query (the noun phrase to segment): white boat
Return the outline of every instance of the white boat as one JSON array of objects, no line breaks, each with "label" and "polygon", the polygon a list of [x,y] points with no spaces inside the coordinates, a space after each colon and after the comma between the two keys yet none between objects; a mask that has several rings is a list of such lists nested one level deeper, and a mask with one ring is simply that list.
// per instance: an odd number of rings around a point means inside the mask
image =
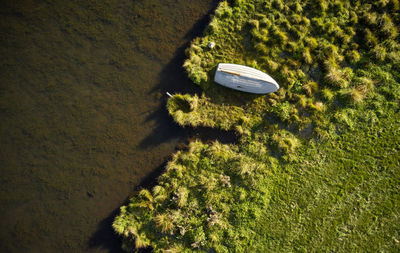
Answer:
[{"label": "white boat", "polygon": [[234,89],[241,91],[252,93],[261,94],[265,94],[277,91],[279,87],[278,83],[271,77],[267,74],[259,70],[246,66],[235,64],[223,63],[219,63],[214,77],[214,81],[221,85]]}]

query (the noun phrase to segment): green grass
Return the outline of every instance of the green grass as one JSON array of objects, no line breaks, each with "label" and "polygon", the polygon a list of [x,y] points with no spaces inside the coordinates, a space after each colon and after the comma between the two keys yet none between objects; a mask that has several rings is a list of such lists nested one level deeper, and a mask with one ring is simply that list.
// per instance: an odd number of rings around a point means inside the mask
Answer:
[{"label": "green grass", "polygon": [[272,198],[268,207],[263,214],[261,222],[256,225],[255,231],[257,243],[251,246],[256,252],[308,251],[361,252],[395,252],[399,250],[400,192],[400,158],[399,113],[388,110],[386,114],[369,122],[365,122],[364,115],[360,115],[354,124],[354,130],[347,131],[332,141],[317,144],[313,139],[300,148],[296,161],[285,165],[273,174],[274,189],[271,193]]},{"label": "green grass", "polygon": [[[167,108],[174,120],[182,126],[204,126],[236,131],[239,136],[239,145],[191,143],[188,151],[179,151],[169,163],[155,188],[138,192],[127,206],[123,206],[113,225],[115,230],[124,237],[124,248],[129,249],[151,246],[157,251],[255,252],[320,251],[359,252],[370,251],[394,252],[400,250],[400,147],[400,85],[399,2],[395,0],[381,1],[315,0],[293,1],[236,0],[221,2],[203,37],[194,39],[187,51],[188,58],[184,65],[190,78],[204,89],[202,97],[178,94],[169,99]],[[219,86],[211,80],[218,62],[229,62],[248,65],[271,74],[282,86],[276,93],[265,95],[246,94]],[[217,44],[212,50],[206,46],[212,40]]]}]

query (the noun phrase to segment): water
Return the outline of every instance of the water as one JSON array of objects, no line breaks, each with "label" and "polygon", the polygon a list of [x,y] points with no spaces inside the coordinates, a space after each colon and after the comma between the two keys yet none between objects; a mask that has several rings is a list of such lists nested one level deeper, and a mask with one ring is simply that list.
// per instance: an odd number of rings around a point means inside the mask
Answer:
[{"label": "water", "polygon": [[10,0],[3,3],[0,12],[0,168],[1,172],[0,183],[0,252],[118,252],[119,241],[110,228],[111,222],[119,207],[145,178],[152,179],[152,172],[166,161],[177,145],[187,136],[188,132],[176,126],[165,110],[165,92],[186,91],[196,89],[187,79],[181,67],[184,57],[184,49],[190,40],[199,35],[208,21],[207,15],[216,5],[216,0],[155,0],[61,1]]}]

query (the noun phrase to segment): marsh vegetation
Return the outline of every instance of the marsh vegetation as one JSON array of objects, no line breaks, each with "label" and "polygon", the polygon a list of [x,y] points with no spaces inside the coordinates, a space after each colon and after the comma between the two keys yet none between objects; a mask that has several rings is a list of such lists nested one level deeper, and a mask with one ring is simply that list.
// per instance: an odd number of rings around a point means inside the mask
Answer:
[{"label": "marsh vegetation", "polygon": [[[284,1],[238,0],[221,2],[203,37],[192,40],[184,67],[192,81],[203,88],[203,95],[177,94],[168,101],[168,110],[177,123],[183,126],[204,126],[236,131],[240,137],[237,145],[208,144],[191,142],[189,150],[176,153],[153,189],[143,189],[135,195],[114,222],[114,229],[124,237],[124,248],[129,249],[151,246],[156,251],[254,252],[311,251],[395,251],[399,249],[400,193],[400,111],[400,50],[399,37],[400,21],[399,2],[395,0],[368,1],[324,0]],[[212,81],[216,65],[222,61],[246,65],[268,72],[282,87],[275,93],[262,96],[242,93],[219,86]],[[217,43],[212,50],[207,46],[210,41]]]}]

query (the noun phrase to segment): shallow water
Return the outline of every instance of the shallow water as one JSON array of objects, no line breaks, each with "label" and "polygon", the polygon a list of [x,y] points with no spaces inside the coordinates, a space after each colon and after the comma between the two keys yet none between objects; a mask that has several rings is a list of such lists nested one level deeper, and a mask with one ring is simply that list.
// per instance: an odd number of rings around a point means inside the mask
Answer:
[{"label": "shallow water", "polygon": [[118,252],[119,242],[110,229],[111,222],[119,207],[143,180],[166,161],[177,145],[187,137],[188,131],[175,126],[165,109],[165,92],[192,91],[196,88],[187,79],[181,67],[184,57],[184,49],[192,38],[200,35],[208,21],[208,15],[216,4],[216,0],[181,0],[37,1],[19,1],[4,2],[0,11],[0,121],[0,213],[1,217],[0,252]]}]

